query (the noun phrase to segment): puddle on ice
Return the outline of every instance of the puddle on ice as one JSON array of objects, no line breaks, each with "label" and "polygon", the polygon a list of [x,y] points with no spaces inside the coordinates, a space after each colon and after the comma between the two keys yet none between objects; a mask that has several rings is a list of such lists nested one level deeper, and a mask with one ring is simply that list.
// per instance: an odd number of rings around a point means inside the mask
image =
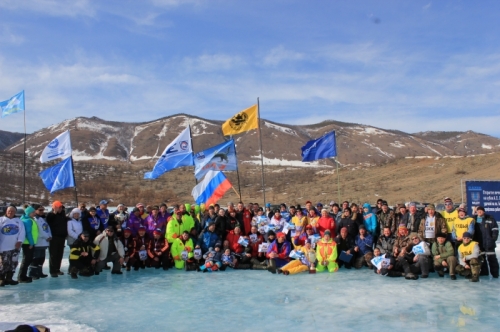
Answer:
[{"label": "puddle on ice", "polygon": [[206,273],[148,269],[126,272],[120,276],[104,273],[95,277],[72,280],[67,275],[57,278],[48,278],[13,287],[8,285],[0,290],[0,329],[10,329],[23,322],[46,324],[54,331],[184,331],[190,330],[247,331],[253,330],[268,331],[284,330],[321,331],[335,329],[343,331],[395,331],[420,329],[426,331],[497,331],[499,323],[498,314],[500,307],[499,280],[482,277],[480,283],[471,283],[461,277],[455,281],[432,274],[427,280],[408,281],[401,278],[389,278],[377,276],[370,270],[341,270],[334,274],[319,273],[315,275],[302,274],[289,276],[273,275],[266,271],[233,271]]}]

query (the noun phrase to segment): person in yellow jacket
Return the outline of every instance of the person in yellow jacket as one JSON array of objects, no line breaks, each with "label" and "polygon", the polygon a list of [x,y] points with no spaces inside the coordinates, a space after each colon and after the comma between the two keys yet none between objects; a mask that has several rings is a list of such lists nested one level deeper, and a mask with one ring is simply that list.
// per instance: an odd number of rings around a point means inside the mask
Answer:
[{"label": "person in yellow jacket", "polygon": [[441,212],[441,214],[445,220],[446,222],[447,230],[447,234],[451,237],[455,220],[459,219],[458,212],[454,207],[453,202],[450,197],[446,197],[444,201],[445,209],[445,210]]},{"label": "person in yellow jacket", "polygon": [[277,270],[279,275],[281,272],[285,275],[295,274],[311,270],[310,269],[311,263],[308,258],[311,251],[315,256],[314,251],[311,247],[311,241],[309,238],[303,246],[295,246],[295,250],[303,253],[303,255],[298,259],[293,260],[281,268]]},{"label": "person in yellow jacket", "polygon": [[456,268],[456,272],[463,276],[467,278],[472,282],[478,282],[482,263],[480,260],[480,251],[478,243],[476,241],[472,241],[472,234],[468,232],[465,232],[462,237],[464,242],[458,247],[459,263]]},{"label": "person in yellow jacket", "polygon": [[331,234],[329,230],[325,230],[323,238],[316,244],[316,256],[318,263],[316,268],[318,272],[322,272],[328,270],[328,272],[336,272],[339,268],[336,261],[337,257],[337,251],[336,244],[331,238]]},{"label": "person in yellow jacket", "polygon": [[174,260],[175,266],[178,269],[183,269],[185,266],[185,261],[191,260],[194,256],[193,252],[194,248],[193,242],[189,235],[188,231],[184,231],[180,237],[174,240],[172,244],[171,251],[172,256]]},{"label": "person in yellow jacket", "polygon": [[300,210],[297,210],[294,216],[292,217],[290,222],[295,225],[295,231],[296,235],[298,235],[303,232],[305,232],[305,228],[308,224],[308,218],[302,214],[302,210],[298,209]]},{"label": "person in yellow jacket", "polygon": [[172,216],[171,220],[168,222],[167,227],[166,234],[165,236],[170,245],[173,244],[174,240],[180,237],[183,232],[186,231],[189,233],[194,226],[194,221],[192,217],[187,214],[183,214],[182,210],[177,210]]}]

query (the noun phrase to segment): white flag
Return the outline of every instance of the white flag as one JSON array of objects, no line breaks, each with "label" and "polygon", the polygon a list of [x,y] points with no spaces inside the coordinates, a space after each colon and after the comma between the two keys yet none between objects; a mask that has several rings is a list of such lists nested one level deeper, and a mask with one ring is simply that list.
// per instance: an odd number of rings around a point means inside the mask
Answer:
[{"label": "white flag", "polygon": [[59,135],[48,144],[43,151],[40,157],[40,160],[42,163],[50,161],[61,158],[64,159],[71,156],[72,152],[70,136],[70,131],[65,131]]}]

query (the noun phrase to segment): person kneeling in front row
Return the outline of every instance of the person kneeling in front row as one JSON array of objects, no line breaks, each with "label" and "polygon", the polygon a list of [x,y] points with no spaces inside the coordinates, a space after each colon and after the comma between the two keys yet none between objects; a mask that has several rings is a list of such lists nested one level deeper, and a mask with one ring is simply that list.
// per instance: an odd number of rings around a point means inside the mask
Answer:
[{"label": "person kneeling in front row", "polygon": [[436,235],[437,241],[432,244],[432,250],[431,248],[434,264],[434,268],[440,277],[445,277],[444,268],[447,268],[449,272],[451,280],[456,280],[455,270],[458,263],[456,258],[454,255],[454,251],[453,246],[451,242],[447,240],[447,235],[444,233],[439,233]]},{"label": "person kneeling in front row", "polygon": [[97,245],[89,241],[89,233],[85,231],[80,234],[80,235],[72,244],[70,247],[69,263],[69,269],[71,276],[71,278],[76,279],[78,278],[77,273],[81,276],[92,276],[94,273],[96,263],[100,253],[100,247]]},{"label": "person kneeling in front row", "polygon": [[95,238],[94,243],[100,247],[100,254],[96,266],[96,270],[95,274],[98,275],[102,270],[106,266],[107,262],[113,262],[113,267],[111,273],[114,274],[122,274],[121,269],[124,259],[125,254],[122,242],[115,236],[113,226],[108,226],[104,233],[100,234]]},{"label": "person kneeling in front row", "polygon": [[459,260],[459,264],[456,269],[458,273],[468,279],[472,282],[478,282],[481,266],[480,258],[479,257],[480,251],[478,243],[472,240],[472,236],[469,232],[465,232],[462,237],[464,242],[458,247]]}]

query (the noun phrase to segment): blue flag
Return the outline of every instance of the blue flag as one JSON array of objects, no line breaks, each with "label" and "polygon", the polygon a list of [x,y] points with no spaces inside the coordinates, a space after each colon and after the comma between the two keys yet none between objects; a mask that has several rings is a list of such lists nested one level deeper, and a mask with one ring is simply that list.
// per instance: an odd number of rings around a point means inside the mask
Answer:
[{"label": "blue flag", "polygon": [[74,187],[75,183],[73,171],[73,167],[72,158],[68,157],[59,163],[40,172],[39,174],[45,186],[50,192],[51,194],[58,190],[64,189],[70,187]]},{"label": "blue flag", "polygon": [[210,170],[221,171],[233,171],[237,170],[237,161],[234,140],[230,140],[195,154],[194,158],[195,174],[196,179],[199,180]]},{"label": "blue flag", "polygon": [[185,130],[178,135],[165,149],[153,168],[152,172],[146,172],[143,179],[156,179],[164,173],[179,167],[188,166],[193,166],[193,155],[191,141],[190,127],[188,126]]},{"label": "blue flag", "polygon": [[337,156],[336,145],[335,130],[324,135],[318,139],[309,141],[301,148],[302,152],[302,161],[305,162],[313,161],[326,158],[333,157]]},{"label": "blue flag", "polygon": [[25,109],[24,94],[24,90],[7,100],[0,102],[1,116],[3,118],[11,114],[26,110]]}]

